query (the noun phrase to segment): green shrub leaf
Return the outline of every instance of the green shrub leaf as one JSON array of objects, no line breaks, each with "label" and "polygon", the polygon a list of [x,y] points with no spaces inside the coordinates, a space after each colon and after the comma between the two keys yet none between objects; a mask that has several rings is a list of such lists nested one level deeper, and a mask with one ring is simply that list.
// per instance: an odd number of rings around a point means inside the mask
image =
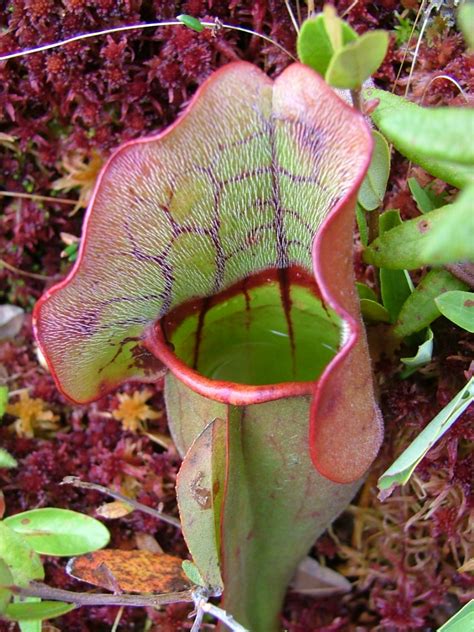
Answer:
[{"label": "green shrub leaf", "polygon": [[471,333],[474,333],[474,293],[463,291],[456,290],[449,291],[439,296],[435,299],[436,306],[443,315],[457,325]]},{"label": "green shrub leaf", "polygon": [[0,468],[12,468],[17,467],[18,464],[15,458],[3,448],[0,448]]},{"label": "green shrub leaf", "polygon": [[0,521],[0,557],[7,565],[13,578],[15,584],[21,586],[25,586],[32,580],[44,578],[44,571],[41,561],[39,557],[22,536],[17,533],[6,524],[6,521]]},{"label": "green shrub leaf", "polygon": [[474,2],[467,0],[460,5],[458,12],[457,19],[459,27],[469,48],[474,48]]},{"label": "green shrub leaf", "polygon": [[188,578],[193,584],[206,587],[206,583],[201,574],[199,570],[195,564],[188,560],[184,560],[182,563],[182,568],[184,572]]},{"label": "green shrub leaf", "polygon": [[390,322],[390,317],[389,313],[384,306],[376,301],[369,299],[362,298],[360,301],[361,312],[365,320],[376,322]]},{"label": "green shrub leaf", "polygon": [[390,170],[390,152],[388,144],[384,137],[378,131],[373,131],[374,147],[371,162],[366,176],[359,191],[358,202],[365,210],[370,211],[377,209],[382,204],[386,189]]},{"label": "green shrub leaf", "polygon": [[[379,273],[380,283],[380,287],[382,302],[389,315],[391,323],[394,323],[397,319],[402,306],[413,290],[413,285],[410,276],[406,270],[395,270],[380,268]],[[381,235],[393,228],[402,224],[399,211],[394,209],[391,209],[379,216],[379,231]]]},{"label": "green shrub leaf", "polygon": [[[472,624],[474,620],[474,600],[471,600],[443,625],[439,628],[437,632],[466,632]],[[474,42],[474,35],[473,40]]]},{"label": "green shrub leaf", "polygon": [[382,302],[390,317],[390,322],[394,324],[397,320],[401,309],[406,300],[410,297],[412,290],[412,285],[411,280],[406,270],[391,270],[382,268],[379,272],[380,282],[380,287]]},{"label": "green shrub leaf", "polygon": [[6,587],[14,584],[13,576],[9,568],[4,560],[0,558],[0,615],[4,612],[12,597],[12,592]]},{"label": "green shrub leaf", "polygon": [[37,621],[19,621],[18,624],[21,632],[42,632],[42,625],[40,620],[35,620]]},{"label": "green shrub leaf", "polygon": [[364,99],[379,99],[379,104],[371,115],[374,122],[389,142],[393,143],[396,149],[410,160],[419,165],[433,175],[459,188],[465,186],[474,179],[474,174],[471,167],[474,162],[474,149],[471,139],[474,129],[474,110],[467,108],[425,108],[385,91],[371,88],[364,91]]},{"label": "green shrub leaf", "polygon": [[353,41],[347,44],[333,55],[326,72],[325,79],[333,87],[349,89],[356,89],[361,87],[365,80],[375,72],[382,62],[386,54],[389,40],[388,35],[385,31],[375,30],[370,31]]},{"label": "green shrub leaf", "polygon": [[378,98],[382,100],[371,116],[377,126],[389,140],[393,141],[398,150],[408,157],[412,155],[442,160],[465,165],[474,165],[474,145],[471,140],[474,132],[474,110],[469,108],[443,107],[428,108],[419,106],[394,95],[378,90],[369,90],[372,98]]},{"label": "green shrub leaf", "polygon": [[356,214],[357,228],[358,226],[360,240],[363,246],[367,248],[368,242],[368,228],[366,216],[364,208],[358,203],[356,205]]},{"label": "green shrub leaf", "polygon": [[474,378],[471,378],[467,385],[455,396],[447,406],[443,408],[410,445],[387,470],[378,480],[378,486],[380,490],[392,490],[394,486],[406,483],[417,466],[429,450],[455,422],[474,400]]},{"label": "green shrub leaf", "polygon": [[410,190],[420,212],[427,213],[437,208],[439,208],[445,205],[444,196],[435,194],[429,187],[430,186],[422,188],[415,178],[409,178],[408,183]]},{"label": "green shrub leaf", "polygon": [[54,508],[44,508],[24,512],[8,518],[3,522],[21,536],[38,553],[57,556],[72,556],[85,554],[102,548],[108,544],[110,537],[108,529],[99,521],[86,515],[70,510]]},{"label": "green shrub leaf", "polygon": [[360,299],[368,299],[377,302],[377,296],[373,289],[363,283],[356,282],[356,288],[358,295]]},{"label": "green shrub leaf", "polygon": [[8,387],[4,385],[0,385],[0,418],[5,414],[7,403],[8,405]]},{"label": "green shrub leaf", "polygon": [[177,16],[177,20],[179,21],[187,27],[197,32],[202,32],[206,27],[196,18],[192,16],[183,14]]},{"label": "green shrub leaf", "polygon": [[[29,621],[23,620],[18,622],[19,627],[21,632],[42,632],[42,624],[40,620]],[[15,597],[15,603],[21,602],[22,603],[39,603],[43,600],[41,598],[33,597],[28,597],[20,599],[19,597]]]},{"label": "green shrub leaf", "polygon": [[[297,51],[298,57],[302,63],[306,64],[324,77],[334,52],[334,48],[330,37],[326,28],[327,21],[324,14],[320,14],[304,21],[297,39]],[[357,35],[349,25],[338,18],[335,18],[339,21],[342,34],[342,43],[346,44],[356,39]]]},{"label": "green shrub leaf", "polygon": [[[465,260],[474,260],[474,183],[460,193],[453,203],[444,207],[445,212],[440,213],[440,217],[431,230],[421,249],[421,255],[427,263],[438,265]],[[432,218],[433,213],[428,217]]]},{"label": "green shrub leaf", "polygon": [[5,612],[5,616],[14,621],[33,621],[49,619],[64,615],[77,607],[75,605],[59,601],[43,601],[39,602],[19,602],[8,605]]},{"label": "green shrub leaf", "polygon": [[453,203],[432,211],[428,214],[405,222],[380,236],[369,245],[364,254],[365,261],[380,267],[396,269],[413,269],[426,265],[440,265],[474,259],[474,214],[472,210],[474,185],[461,193]]},{"label": "green shrub leaf", "polygon": [[394,333],[401,338],[408,336],[423,329],[440,316],[440,311],[435,303],[435,299],[444,293],[453,290],[461,290],[466,289],[466,285],[446,270],[442,269],[434,269],[427,273],[416,288],[410,295],[404,303],[400,311],[397,322],[394,328]]},{"label": "green shrub leaf", "polygon": [[416,371],[420,367],[424,366],[431,361],[433,350],[433,341],[434,337],[431,328],[428,327],[423,341],[418,347],[418,349],[415,355],[411,357],[404,357],[400,359],[406,367],[400,374],[400,378],[406,378]]}]

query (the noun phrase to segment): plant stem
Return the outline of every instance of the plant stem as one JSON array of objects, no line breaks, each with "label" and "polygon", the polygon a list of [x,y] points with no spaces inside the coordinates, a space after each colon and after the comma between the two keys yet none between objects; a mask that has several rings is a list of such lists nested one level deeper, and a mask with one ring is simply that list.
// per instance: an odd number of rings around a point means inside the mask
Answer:
[{"label": "plant stem", "polygon": [[110,632],[117,632],[120,621],[123,615],[124,607],[122,605],[117,613],[113,626]]},{"label": "plant stem", "polygon": [[23,597],[39,597],[46,600],[63,601],[81,606],[115,606],[138,607],[159,607],[168,604],[182,602],[193,602],[193,590],[154,595],[126,594],[90,593],[80,593],[51,587],[40,582],[31,582],[27,587],[13,586],[7,588],[16,595]]},{"label": "plant stem", "polygon": [[56,198],[52,196],[46,196],[38,194],[31,194],[27,193],[10,191],[0,190],[0,196],[5,197],[10,197],[17,198],[51,202],[63,204],[76,205],[78,201],[65,198]]},{"label": "plant stem", "polygon": [[31,278],[42,281],[49,281],[52,277],[40,274],[33,273],[24,271],[13,266],[2,259],[0,259],[0,269],[3,267],[12,272],[16,274],[22,275]]},{"label": "plant stem", "polygon": [[93,490],[101,492],[111,497],[121,501],[131,506],[135,509],[159,519],[169,524],[178,528],[182,528],[179,520],[160,511],[147,506],[135,500],[120,493],[98,484],[83,481],[77,477],[71,476],[66,476],[60,484],[62,485],[67,484],[73,485],[75,487]]},{"label": "plant stem", "polygon": [[359,111],[361,112],[362,110],[362,93],[360,88],[358,88],[350,91],[351,97],[353,103],[353,107]]},{"label": "plant stem", "polygon": [[379,232],[379,221],[380,209],[378,208],[366,213],[368,216],[367,220],[368,228],[368,244],[372,243],[378,236]]},{"label": "plant stem", "polygon": [[249,630],[240,624],[230,615],[224,610],[208,602],[203,599],[198,605],[198,608],[204,612],[209,614],[213,616],[223,623],[234,632],[249,632]]},{"label": "plant stem", "polygon": [[200,631],[204,615],[205,614],[203,609],[199,607],[196,609],[196,613],[194,621],[191,629],[190,632],[198,632]]},{"label": "plant stem", "polygon": [[[0,61],[5,61],[27,55],[52,49],[74,42],[114,33],[169,26],[173,26],[186,27],[181,21],[172,20],[171,21],[157,22],[142,24],[126,25],[78,35],[60,41],[0,56]],[[222,23],[217,18],[215,22],[201,21],[203,26],[212,30],[216,31],[220,28],[248,33],[267,41],[280,49],[296,62],[297,60],[293,54],[269,37],[246,28]]]}]

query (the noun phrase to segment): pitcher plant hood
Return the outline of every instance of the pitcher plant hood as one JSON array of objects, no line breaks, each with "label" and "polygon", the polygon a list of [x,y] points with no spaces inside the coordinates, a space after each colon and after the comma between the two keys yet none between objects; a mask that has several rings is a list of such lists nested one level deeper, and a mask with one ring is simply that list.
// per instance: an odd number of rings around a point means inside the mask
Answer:
[{"label": "pitcher plant hood", "polygon": [[[355,201],[370,159],[372,140],[363,116],[341,100],[311,68],[293,63],[274,81],[248,62],[234,62],[217,71],[202,85],[181,117],[164,132],[122,145],[109,159],[99,176],[85,219],[78,260],[66,279],[46,292],[34,309],[34,324],[37,340],[60,390],[78,404],[95,400],[127,380],[154,381],[167,368],[202,395],[233,404],[248,404],[305,394],[313,396],[309,423],[310,451],[316,469],[335,482],[353,482],[365,472],[378,450],[382,435],[381,417],[374,400],[370,362],[355,289],[352,259]],[[159,323],[171,311],[192,300],[213,297],[241,281],[267,271],[290,271],[296,268],[312,275],[325,309],[334,311],[340,326],[339,345],[322,372],[310,379],[255,385],[209,379],[181,361],[161,337]]]}]

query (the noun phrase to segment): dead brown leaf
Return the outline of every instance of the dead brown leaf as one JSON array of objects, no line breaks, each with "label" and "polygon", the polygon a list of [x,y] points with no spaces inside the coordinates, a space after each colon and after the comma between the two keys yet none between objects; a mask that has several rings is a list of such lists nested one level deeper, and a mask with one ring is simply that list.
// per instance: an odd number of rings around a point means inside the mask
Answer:
[{"label": "dead brown leaf", "polygon": [[182,560],[173,556],[136,550],[132,551],[107,549],[98,551],[82,556],[71,559],[67,566],[67,571],[71,576],[94,585],[116,592],[155,593],[163,593],[181,591],[192,587],[181,566]]}]

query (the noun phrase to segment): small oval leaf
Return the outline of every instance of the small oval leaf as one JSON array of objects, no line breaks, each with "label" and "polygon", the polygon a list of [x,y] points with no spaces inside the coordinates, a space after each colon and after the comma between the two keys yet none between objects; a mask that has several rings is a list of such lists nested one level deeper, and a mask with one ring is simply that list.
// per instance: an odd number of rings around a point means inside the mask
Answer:
[{"label": "small oval leaf", "polygon": [[443,315],[457,325],[471,333],[474,333],[474,293],[462,291],[454,290],[445,293],[435,299],[436,306]]},{"label": "small oval leaf", "polygon": [[408,336],[423,329],[440,316],[440,312],[435,303],[435,299],[447,291],[466,289],[466,285],[455,277],[445,269],[435,269],[428,272],[415,289],[408,297],[401,309],[394,330],[395,335],[401,338]]},{"label": "small oval leaf", "polygon": [[[458,10],[457,21],[469,48],[474,50],[474,3],[467,1],[462,3]],[[474,604],[472,609],[474,612]]]},{"label": "small oval leaf", "polygon": [[371,162],[366,176],[359,191],[358,201],[365,210],[370,211],[377,209],[382,204],[386,189],[390,170],[390,152],[388,144],[384,137],[378,131],[373,131],[374,147]]},{"label": "small oval leaf", "polygon": [[420,212],[427,213],[446,204],[445,199],[445,195],[438,195],[429,187],[431,186],[422,187],[414,177],[408,179],[408,186]]},{"label": "small oval leaf", "polygon": [[6,385],[0,385],[0,419],[5,413],[8,402],[8,397],[9,393],[8,388]]},{"label": "small oval leaf", "polygon": [[434,338],[433,333],[430,327],[428,327],[423,341],[419,345],[416,354],[411,357],[402,357],[401,360],[405,366],[400,375],[403,379],[408,377],[419,368],[431,362],[433,351],[433,340]]},{"label": "small oval leaf", "polygon": [[362,314],[365,320],[376,322],[390,322],[390,316],[388,311],[381,304],[376,301],[369,299],[362,298],[360,301],[360,305]]},{"label": "small oval leaf", "polygon": [[182,568],[184,572],[190,581],[194,584],[205,587],[206,583],[200,574],[199,570],[195,564],[188,560],[184,560],[182,563]]},{"label": "small oval leaf", "polygon": [[474,215],[472,211],[472,205],[474,201],[474,184],[460,193],[453,203],[431,211],[427,214],[404,222],[375,239],[364,252],[364,260],[377,266],[394,269],[413,269],[426,265],[439,265],[474,260]]},{"label": "small oval leaf", "polygon": [[45,620],[61,616],[75,609],[76,605],[58,601],[42,601],[35,603],[11,603],[6,609],[5,616],[14,621],[30,621]]},{"label": "small oval leaf", "polygon": [[386,471],[382,474],[377,483],[379,490],[391,490],[394,486],[406,483],[417,466],[434,444],[444,435],[460,416],[474,401],[474,376],[457,394],[435,417]]},{"label": "small oval leaf", "polygon": [[466,133],[474,123],[474,115],[471,108],[424,108],[384,90],[370,88],[363,91],[364,98],[368,100],[378,99],[379,103],[371,115],[374,122],[387,139],[403,155],[433,175],[456,187],[461,188],[473,181],[473,171],[472,167],[473,153],[471,138],[472,134]]},{"label": "small oval leaf", "polygon": [[376,302],[378,301],[377,296],[373,289],[363,283],[356,282],[356,288],[358,295],[360,299],[368,299]]},{"label": "small oval leaf", "polygon": [[347,44],[333,55],[328,67],[325,77],[328,84],[338,88],[351,89],[357,89],[361,87],[366,79],[370,77],[377,69],[385,57],[387,51],[389,38],[385,31],[375,30],[366,33],[354,41]]},{"label": "small oval leaf", "polygon": [[192,16],[184,14],[180,14],[182,15],[177,16],[177,20],[179,21],[187,27],[197,32],[202,32],[205,27],[198,19]]},{"label": "small oval leaf", "polygon": [[8,452],[4,449],[0,447],[0,468],[14,468],[18,466],[18,464],[15,458]]},{"label": "small oval leaf", "polygon": [[7,565],[12,575],[15,584],[21,586],[25,586],[32,580],[44,578],[44,570],[40,558],[21,535],[17,533],[6,524],[6,521],[0,521],[0,557]]},{"label": "small oval leaf", "polygon": [[[325,17],[322,13],[314,17],[305,20],[302,25],[297,40],[297,54],[301,62],[307,65],[324,77],[332,57],[334,53],[334,49],[327,31]],[[358,38],[357,35],[349,25],[337,18],[341,22],[342,40],[344,45]]]},{"label": "small oval leaf", "polygon": [[13,577],[5,561],[0,558],[0,615],[4,612],[12,597],[12,592],[6,587],[14,584]]},{"label": "small oval leaf", "polygon": [[9,517],[4,521],[11,529],[20,534],[37,553],[48,555],[63,556],[81,555],[102,548],[108,544],[110,537],[108,529],[100,522],[89,516],[70,510],[54,508],[43,508],[25,512]]},{"label": "small oval leaf", "polygon": [[[20,632],[43,632],[43,626],[41,620],[37,620],[27,621],[23,620],[18,622],[18,627],[20,628]],[[38,603],[42,601],[42,599],[37,597],[26,597],[22,599],[22,603]],[[55,628],[50,632],[55,632]]]}]

